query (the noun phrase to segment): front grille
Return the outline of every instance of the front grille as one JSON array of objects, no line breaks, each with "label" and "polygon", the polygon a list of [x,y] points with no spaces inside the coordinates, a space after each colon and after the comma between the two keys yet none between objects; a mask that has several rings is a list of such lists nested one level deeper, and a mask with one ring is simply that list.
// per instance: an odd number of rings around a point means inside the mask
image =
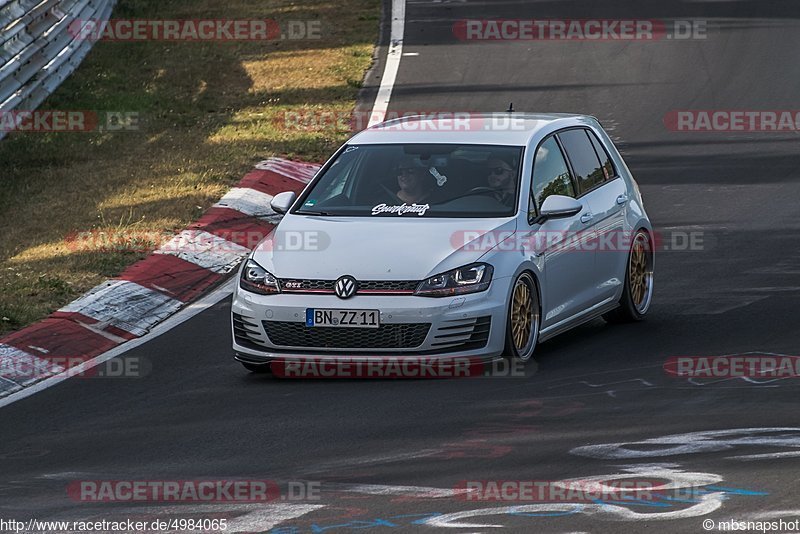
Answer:
[{"label": "front grille", "polygon": [[[319,280],[297,279],[282,279],[280,282],[282,290],[288,292],[325,292],[334,293],[334,288],[335,280]],[[400,291],[413,292],[420,283],[417,281],[394,281],[358,280],[358,292]]]},{"label": "front grille", "polygon": [[413,349],[423,344],[430,328],[431,323],[389,324],[383,324],[378,329],[364,328],[307,327],[301,322],[291,322],[263,321],[263,325],[270,341],[277,346],[287,347],[360,349]]},{"label": "front grille", "polygon": [[436,331],[431,346],[440,349],[446,349],[447,351],[458,350],[472,350],[485,347],[488,342],[491,324],[491,316],[485,316],[471,319],[448,321],[445,326],[440,326]]},{"label": "front grille", "polygon": [[262,349],[265,342],[264,336],[260,330],[256,320],[236,313],[232,314],[233,333],[235,341],[238,345],[253,349]]},{"label": "front grille", "polygon": [[359,281],[358,284],[359,291],[414,291],[419,284],[418,281]]}]

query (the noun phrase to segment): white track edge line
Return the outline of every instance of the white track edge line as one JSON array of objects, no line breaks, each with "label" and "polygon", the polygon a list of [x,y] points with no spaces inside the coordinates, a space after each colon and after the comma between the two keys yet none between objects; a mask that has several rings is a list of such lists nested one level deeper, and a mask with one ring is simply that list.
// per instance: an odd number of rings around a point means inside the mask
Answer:
[{"label": "white track edge line", "polygon": [[405,0],[392,0],[390,42],[387,50],[386,61],[382,78],[375,100],[368,124],[369,128],[383,121],[386,114],[402,56],[404,33],[405,11]]},{"label": "white track edge line", "polygon": [[42,391],[60,383],[71,377],[93,368],[128,351],[146,343],[185,322],[231,295],[233,291],[235,278],[226,282],[220,287],[188,305],[153,328],[150,332],[145,335],[122,344],[83,363],[7,396],[0,398],[0,408],[4,407]]}]

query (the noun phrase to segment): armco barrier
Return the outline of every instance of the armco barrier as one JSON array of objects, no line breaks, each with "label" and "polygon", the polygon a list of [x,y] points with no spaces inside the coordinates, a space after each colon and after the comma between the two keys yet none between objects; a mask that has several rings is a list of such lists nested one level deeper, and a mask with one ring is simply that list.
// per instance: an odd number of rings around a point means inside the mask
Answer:
[{"label": "armco barrier", "polygon": [[[0,114],[17,110],[29,111],[37,108],[77,67],[91,48],[93,40],[80,38],[70,31],[70,24],[76,20],[108,20],[116,0],[0,0],[0,104]],[[0,140],[7,134],[0,129]]]}]

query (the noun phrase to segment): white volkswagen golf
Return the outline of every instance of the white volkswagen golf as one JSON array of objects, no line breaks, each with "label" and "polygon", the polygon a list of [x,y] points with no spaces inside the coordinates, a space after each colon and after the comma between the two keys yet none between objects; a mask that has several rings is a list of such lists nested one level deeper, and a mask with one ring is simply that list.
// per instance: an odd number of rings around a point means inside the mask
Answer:
[{"label": "white volkswagen golf", "polygon": [[424,356],[432,359],[456,357],[530,359],[538,342],[602,315],[610,321],[640,320],[650,308],[653,288],[654,236],[637,185],[611,140],[595,118],[573,114],[477,114],[443,129],[440,118],[410,117],[386,122],[355,135],[330,158],[298,197],[292,191],[274,196],[271,209],[286,216],[243,264],[232,304],[233,346],[237,360],[253,371],[279,358],[339,359]]}]

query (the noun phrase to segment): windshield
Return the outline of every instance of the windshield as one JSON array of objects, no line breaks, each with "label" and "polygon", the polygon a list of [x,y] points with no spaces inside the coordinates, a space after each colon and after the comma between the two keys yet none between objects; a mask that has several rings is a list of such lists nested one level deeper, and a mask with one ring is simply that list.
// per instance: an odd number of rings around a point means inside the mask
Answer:
[{"label": "windshield", "polygon": [[388,144],[384,145],[348,145],[301,198],[294,213],[312,215],[340,215],[374,217],[384,216],[399,217],[432,217],[467,218],[512,216],[516,211],[522,147],[448,144]]}]

